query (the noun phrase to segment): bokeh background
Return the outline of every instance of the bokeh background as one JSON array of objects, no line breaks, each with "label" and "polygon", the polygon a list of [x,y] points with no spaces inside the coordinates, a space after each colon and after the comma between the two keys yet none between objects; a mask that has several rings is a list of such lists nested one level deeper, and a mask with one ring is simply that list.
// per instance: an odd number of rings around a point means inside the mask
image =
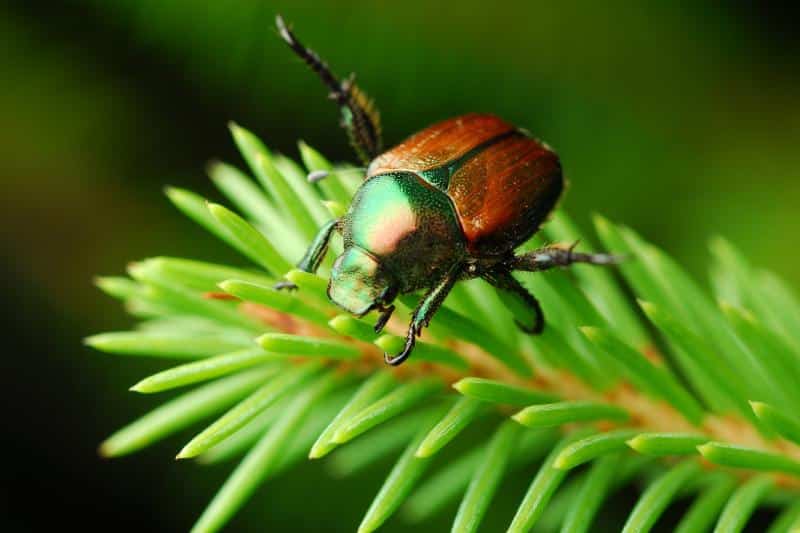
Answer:
[{"label": "bokeh background", "polygon": [[[94,353],[81,345],[81,338],[95,331],[125,329],[130,322],[118,305],[92,288],[92,275],[121,273],[130,259],[162,254],[240,261],[169,207],[160,190],[169,183],[215,196],[203,172],[206,162],[215,157],[241,164],[225,126],[231,118],[260,134],[276,150],[295,156],[299,137],[337,161],[352,158],[333,108],[316,79],[278,41],[271,22],[278,11],[343,75],[352,71],[381,107],[389,144],[436,120],[471,111],[494,112],[533,132],[558,149],[571,184],[564,205],[585,227],[594,211],[631,225],[677,257],[699,278],[706,280],[707,240],[716,233],[728,237],[758,265],[767,266],[800,288],[800,42],[795,13],[775,2],[567,2],[294,1],[230,0],[223,2],[120,0],[116,2],[55,0],[47,2],[12,1],[0,3],[0,214],[3,293],[3,479],[0,495],[0,529],[7,531],[50,530],[57,524],[78,524],[85,530],[181,531],[188,528],[226,474],[227,467],[206,469],[170,461],[185,435],[130,458],[112,462],[98,460],[94,449],[103,437],[159,400],[126,392],[127,387],[162,364]],[[312,464],[263,489],[230,526],[231,531],[352,531],[380,482],[379,476],[333,481]]]}]

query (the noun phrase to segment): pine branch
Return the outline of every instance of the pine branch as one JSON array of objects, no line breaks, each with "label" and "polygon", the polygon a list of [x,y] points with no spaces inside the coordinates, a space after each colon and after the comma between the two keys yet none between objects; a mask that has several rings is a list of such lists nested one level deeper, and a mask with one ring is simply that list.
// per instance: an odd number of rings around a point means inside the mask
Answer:
[{"label": "pine branch", "polygon": [[[208,168],[213,181],[239,213],[180,189],[166,190],[176,207],[243,255],[252,269],[163,256],[134,263],[127,277],[99,277],[97,286],[126,305],[141,322],[135,330],[94,335],[85,341],[103,352],[180,359],[180,364],[139,381],[131,390],[144,394],[197,385],[116,433],[100,446],[104,456],[122,456],[217,415],[177,455],[210,464],[245,455],[197,523],[194,531],[217,531],[249,499],[256,487],[304,458],[328,457],[334,474],[351,475],[392,454],[400,456],[357,530],[372,532],[397,512],[410,523],[426,520],[462,496],[452,530],[477,531],[493,499],[502,494],[504,477],[524,467],[536,473],[514,516],[509,516],[509,531],[528,531],[537,524],[566,531],[589,531],[612,491],[633,484],[644,488],[628,516],[624,531],[647,531],[681,498],[693,502],[678,524],[678,531],[701,531],[716,522],[718,530],[740,531],[757,508],[778,509],[771,531],[787,531],[800,526],[800,387],[800,303],[774,275],[755,270],[727,241],[713,240],[712,297],[685,273],[677,262],[629,229],[596,216],[595,228],[604,247],[629,258],[619,266],[622,281],[609,270],[582,266],[567,271],[519,276],[541,301],[549,323],[541,337],[522,336],[495,290],[479,280],[457,285],[405,366],[387,369],[382,353],[397,350],[417,298],[403,296],[383,335],[374,334],[372,319],[343,314],[328,301],[325,290],[330,258],[324,262],[319,276],[291,269],[327,212],[341,213],[360,182],[352,167],[333,165],[311,147],[300,144],[301,157],[308,171],[325,171],[329,177],[317,184],[308,183],[296,162],[270,152],[251,132],[232,124],[232,134],[255,180],[233,166],[216,162]],[[593,244],[559,211],[526,249],[547,240]],[[273,290],[273,283],[284,276],[300,288],[290,294]],[[448,456],[446,463],[427,475],[436,456]]]}]

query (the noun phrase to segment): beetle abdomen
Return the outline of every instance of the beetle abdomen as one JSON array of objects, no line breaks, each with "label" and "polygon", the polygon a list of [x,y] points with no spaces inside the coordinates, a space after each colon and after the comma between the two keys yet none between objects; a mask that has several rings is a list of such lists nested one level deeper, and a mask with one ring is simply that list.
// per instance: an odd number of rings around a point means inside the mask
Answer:
[{"label": "beetle abdomen", "polygon": [[455,205],[470,252],[477,255],[501,255],[517,247],[534,233],[555,205],[563,188],[563,183],[559,159],[556,154],[539,142],[522,134],[518,133],[492,144],[465,162],[450,178],[447,192]]}]

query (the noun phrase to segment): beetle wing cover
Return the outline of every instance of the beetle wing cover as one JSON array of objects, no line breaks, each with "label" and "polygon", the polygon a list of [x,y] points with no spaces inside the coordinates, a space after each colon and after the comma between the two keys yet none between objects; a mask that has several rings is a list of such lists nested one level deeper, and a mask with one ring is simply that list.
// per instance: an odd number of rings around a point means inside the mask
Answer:
[{"label": "beetle wing cover", "polygon": [[529,238],[538,228],[555,205],[563,187],[560,163],[556,154],[539,142],[521,134],[517,134],[492,144],[465,162],[451,177],[447,192],[456,207],[471,252],[487,255],[501,255],[511,250]]},{"label": "beetle wing cover", "polygon": [[481,144],[515,129],[513,126],[495,116],[486,114],[469,114],[439,122],[413,135],[390,150],[380,155],[371,162],[367,171],[367,178],[386,172],[400,170],[420,172],[440,167],[460,158]]}]

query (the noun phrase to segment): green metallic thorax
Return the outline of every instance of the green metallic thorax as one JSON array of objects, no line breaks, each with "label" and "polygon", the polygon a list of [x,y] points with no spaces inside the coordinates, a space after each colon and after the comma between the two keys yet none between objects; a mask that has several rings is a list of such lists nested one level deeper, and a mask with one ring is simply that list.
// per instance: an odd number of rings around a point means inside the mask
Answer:
[{"label": "green metallic thorax", "polygon": [[463,235],[453,207],[446,194],[432,187],[415,174],[408,172],[397,172],[375,176],[363,183],[354,197],[349,210],[343,221],[343,236],[346,249],[353,247],[359,248],[376,259],[380,269],[393,279],[399,292],[406,292],[430,286],[431,282],[440,278],[449,270],[452,265],[463,260],[465,256],[465,245]]},{"label": "green metallic thorax", "polygon": [[366,181],[356,193],[344,221],[343,234],[345,247],[357,246],[377,258],[382,266],[390,272],[399,284],[400,292],[406,292],[430,286],[431,280],[439,279],[454,263],[463,260],[465,253],[465,245],[463,235],[453,207],[446,194],[426,184],[415,174],[408,172],[398,172],[376,176]]}]

